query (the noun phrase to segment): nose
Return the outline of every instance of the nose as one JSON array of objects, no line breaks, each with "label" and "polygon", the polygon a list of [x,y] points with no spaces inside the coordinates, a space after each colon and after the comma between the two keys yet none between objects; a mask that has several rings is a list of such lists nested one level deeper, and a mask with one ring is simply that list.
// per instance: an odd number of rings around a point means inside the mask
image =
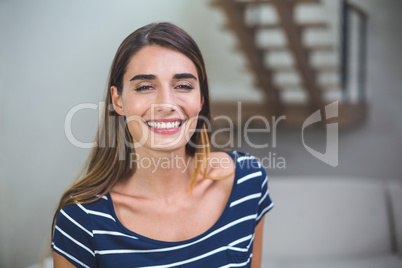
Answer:
[{"label": "nose", "polygon": [[168,87],[164,87],[159,90],[155,100],[155,105],[154,107],[156,112],[160,113],[164,113],[166,114],[171,113],[177,111],[177,108],[175,100],[175,96],[171,89]]}]

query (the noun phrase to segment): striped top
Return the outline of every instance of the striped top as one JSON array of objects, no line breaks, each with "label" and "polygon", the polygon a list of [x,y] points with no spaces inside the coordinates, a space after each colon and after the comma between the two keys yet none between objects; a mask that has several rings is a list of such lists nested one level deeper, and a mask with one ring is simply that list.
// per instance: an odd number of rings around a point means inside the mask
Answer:
[{"label": "striped top", "polygon": [[89,204],[75,204],[64,207],[60,212],[57,218],[52,245],[53,250],[63,256],[76,267],[150,267],[154,268],[179,267],[209,267],[250,267],[251,261],[255,227],[263,216],[267,212],[274,206],[269,196],[267,175],[264,169],[255,157],[238,152],[228,152],[236,164],[234,184],[226,207],[217,222],[206,232],[198,236],[188,240],[177,242],[165,242],[148,238],[127,229],[120,223],[115,213],[110,194],[105,195],[97,201]]}]

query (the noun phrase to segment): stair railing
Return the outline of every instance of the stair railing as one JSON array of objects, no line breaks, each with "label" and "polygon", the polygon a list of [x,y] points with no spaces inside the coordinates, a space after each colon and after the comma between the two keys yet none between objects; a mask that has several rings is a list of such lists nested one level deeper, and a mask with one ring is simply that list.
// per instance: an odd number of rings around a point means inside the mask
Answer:
[{"label": "stair railing", "polygon": [[341,19],[340,36],[341,40],[340,47],[340,80],[343,91],[343,99],[346,103],[351,101],[350,74],[351,73],[350,66],[351,55],[350,48],[352,39],[351,36],[351,18],[352,14],[356,14],[358,19],[358,37],[357,74],[358,75],[357,80],[358,89],[357,100],[358,103],[366,103],[367,99],[366,84],[366,69],[367,47],[367,32],[368,16],[364,10],[346,0],[341,0]]}]

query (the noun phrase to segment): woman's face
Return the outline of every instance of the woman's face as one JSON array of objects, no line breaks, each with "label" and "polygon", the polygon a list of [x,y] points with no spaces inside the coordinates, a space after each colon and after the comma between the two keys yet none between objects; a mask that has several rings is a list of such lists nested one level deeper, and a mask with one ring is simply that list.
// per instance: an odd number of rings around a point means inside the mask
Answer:
[{"label": "woman's face", "polygon": [[111,88],[112,99],[115,110],[118,114],[126,116],[128,127],[136,147],[141,146],[152,149],[173,151],[184,147],[194,133],[199,113],[202,107],[203,101],[200,91],[200,85],[196,67],[192,61],[183,54],[174,50],[156,45],[151,45],[143,48],[134,55],[127,66],[127,70],[123,77],[123,89],[120,95],[115,87]]}]

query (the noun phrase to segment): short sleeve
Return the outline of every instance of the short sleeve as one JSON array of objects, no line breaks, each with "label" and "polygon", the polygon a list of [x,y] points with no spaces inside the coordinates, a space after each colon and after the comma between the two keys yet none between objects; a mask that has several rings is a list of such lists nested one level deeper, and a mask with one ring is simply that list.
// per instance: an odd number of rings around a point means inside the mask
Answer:
[{"label": "short sleeve", "polygon": [[74,204],[65,207],[60,211],[57,217],[54,233],[52,244],[52,249],[57,253],[63,256],[71,263],[77,267],[96,267],[93,240],[93,236],[90,218],[84,206],[80,204]]},{"label": "short sleeve", "polygon": [[258,211],[256,220],[256,224],[258,224],[262,218],[274,205],[273,201],[271,199],[269,194],[268,181],[268,177],[266,172],[264,168],[259,164],[261,173],[260,179],[261,191],[261,196],[258,203]]}]

